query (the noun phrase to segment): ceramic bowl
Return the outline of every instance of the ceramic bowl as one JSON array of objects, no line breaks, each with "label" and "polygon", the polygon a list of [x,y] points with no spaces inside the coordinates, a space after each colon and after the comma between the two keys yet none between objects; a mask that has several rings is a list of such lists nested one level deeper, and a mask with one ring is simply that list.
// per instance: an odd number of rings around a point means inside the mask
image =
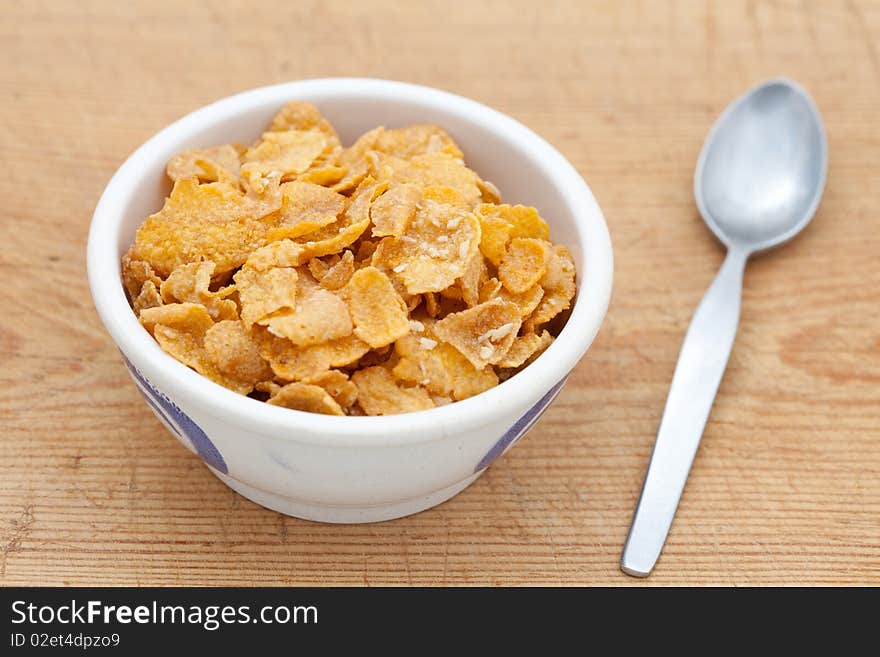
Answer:
[{"label": "ceramic bowl", "polygon": [[[187,115],[155,135],[126,160],[108,184],[95,211],[89,235],[87,261],[90,286],[96,308],[147,404],[182,444],[200,457],[215,475],[240,494],[264,506],[292,516],[326,522],[366,522],[386,520],[418,512],[445,501],[469,485],[534,425],[556,396],[594,338],[607,310],[612,282],[612,248],[603,215],[582,177],[558,151],[522,124],[475,101],[427,87],[373,79],[317,79],[274,85],[228,97]],[[167,160],[180,150],[232,142],[253,143],[282,104],[296,98],[314,103],[336,128],[345,145],[375,126],[397,127],[415,123],[434,123],[446,129],[463,149],[468,165],[499,187],[505,202],[534,205],[550,223],[553,241],[569,246],[577,266],[578,291],[568,322],[554,343],[523,372],[476,397],[426,411],[386,417],[338,417],[306,413],[272,406],[225,389],[184,366],[164,352],[140,324],[128,304],[121,281],[119,262],[144,218],[160,209],[170,188],[163,171]]]}]

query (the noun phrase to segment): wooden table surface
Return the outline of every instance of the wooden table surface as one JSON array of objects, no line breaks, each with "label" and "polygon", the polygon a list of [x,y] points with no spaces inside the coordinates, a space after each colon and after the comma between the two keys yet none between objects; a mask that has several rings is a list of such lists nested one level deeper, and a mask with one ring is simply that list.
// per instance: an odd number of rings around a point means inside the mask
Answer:
[{"label": "wooden table surface", "polygon": [[[880,2],[460,2],[347,2],[233,3],[5,2],[0,5],[0,132],[2,143],[0,274],[5,302],[0,320],[0,584],[629,585],[880,584]],[[374,525],[332,526],[297,520],[264,509],[231,492],[168,434],[142,401],[92,306],[85,277],[84,252],[90,216],[108,178],[132,150],[166,124],[201,105],[240,90],[282,81],[321,76],[374,76],[426,84],[466,95],[510,114],[543,135],[573,162],[591,186],[608,220],[616,257],[613,301],[599,336],[556,402],[525,440],[461,495],[417,516]],[[814,95],[826,122],[831,164],[824,200],[811,226],[789,246],[754,260],[746,271],[741,330],[665,551],[652,578],[642,582],[620,574],[618,562],[685,328],[724,255],[700,219],[691,196],[693,167],[706,131],[726,104],[751,84],[776,74],[797,78]]]}]

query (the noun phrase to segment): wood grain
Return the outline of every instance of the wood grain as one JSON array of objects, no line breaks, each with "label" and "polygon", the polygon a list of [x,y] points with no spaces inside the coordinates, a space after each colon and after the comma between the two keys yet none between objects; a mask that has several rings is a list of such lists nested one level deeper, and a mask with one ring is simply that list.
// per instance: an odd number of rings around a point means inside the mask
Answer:
[{"label": "wood grain", "polygon": [[[5,302],[0,321],[0,584],[428,584],[602,584],[615,585],[880,584],[880,5],[876,2],[378,2],[221,3],[3,2],[0,12],[0,136],[2,143],[0,271]],[[600,335],[551,410],[524,441],[463,494],[435,509],[398,521],[366,526],[329,526],[285,518],[233,494],[169,436],[139,398],[91,305],[84,272],[84,249],[91,212],[108,178],[132,150],[175,117],[232,92],[280,81],[331,75],[384,77],[427,84],[473,97],[523,121],[558,147],[585,176],[606,214],[615,246],[616,276],[612,306]],[[698,217],[691,194],[693,167],[704,135],[721,109],[748,85],[779,73],[796,78],[812,92],[825,118],[831,149],[826,196],[813,223],[793,244],[753,261],[746,272],[742,327],[669,541],[656,573],[644,583],[620,574],[617,564],[682,337],[692,312],[721,262],[722,252]]]}]

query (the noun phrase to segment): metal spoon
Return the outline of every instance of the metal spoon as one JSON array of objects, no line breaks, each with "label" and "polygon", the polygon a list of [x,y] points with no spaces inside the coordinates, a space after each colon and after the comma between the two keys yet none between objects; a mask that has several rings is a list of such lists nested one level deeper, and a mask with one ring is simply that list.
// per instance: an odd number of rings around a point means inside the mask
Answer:
[{"label": "metal spoon", "polygon": [[651,572],[662,550],[733,344],[739,317],[743,269],[750,255],[783,244],[809,224],[822,196],[827,170],[827,144],[821,117],[809,94],[795,82],[780,78],[766,81],[746,92],[725,110],[711,130],[701,150],[695,173],[694,190],[697,204],[704,221],[729,251],[720,271],[695,312],[682,346],[653,452],[621,560],[621,569],[628,574],[643,578]]}]

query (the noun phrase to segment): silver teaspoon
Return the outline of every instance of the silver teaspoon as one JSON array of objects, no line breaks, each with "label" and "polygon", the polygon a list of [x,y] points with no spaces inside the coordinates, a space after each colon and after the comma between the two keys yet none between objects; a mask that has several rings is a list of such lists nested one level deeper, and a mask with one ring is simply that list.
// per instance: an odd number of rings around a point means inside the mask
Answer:
[{"label": "silver teaspoon", "polygon": [[643,578],[651,572],[664,545],[734,342],[739,317],[743,269],[750,255],[783,244],[809,224],[822,196],[827,170],[827,144],[821,117],[809,94],[794,81],[779,78],[760,83],[736,100],[722,113],[705,140],[696,166],[694,188],[697,205],[705,222],[728,251],[722,267],[695,312],[684,339],[644,483],[621,559],[622,571]]}]

